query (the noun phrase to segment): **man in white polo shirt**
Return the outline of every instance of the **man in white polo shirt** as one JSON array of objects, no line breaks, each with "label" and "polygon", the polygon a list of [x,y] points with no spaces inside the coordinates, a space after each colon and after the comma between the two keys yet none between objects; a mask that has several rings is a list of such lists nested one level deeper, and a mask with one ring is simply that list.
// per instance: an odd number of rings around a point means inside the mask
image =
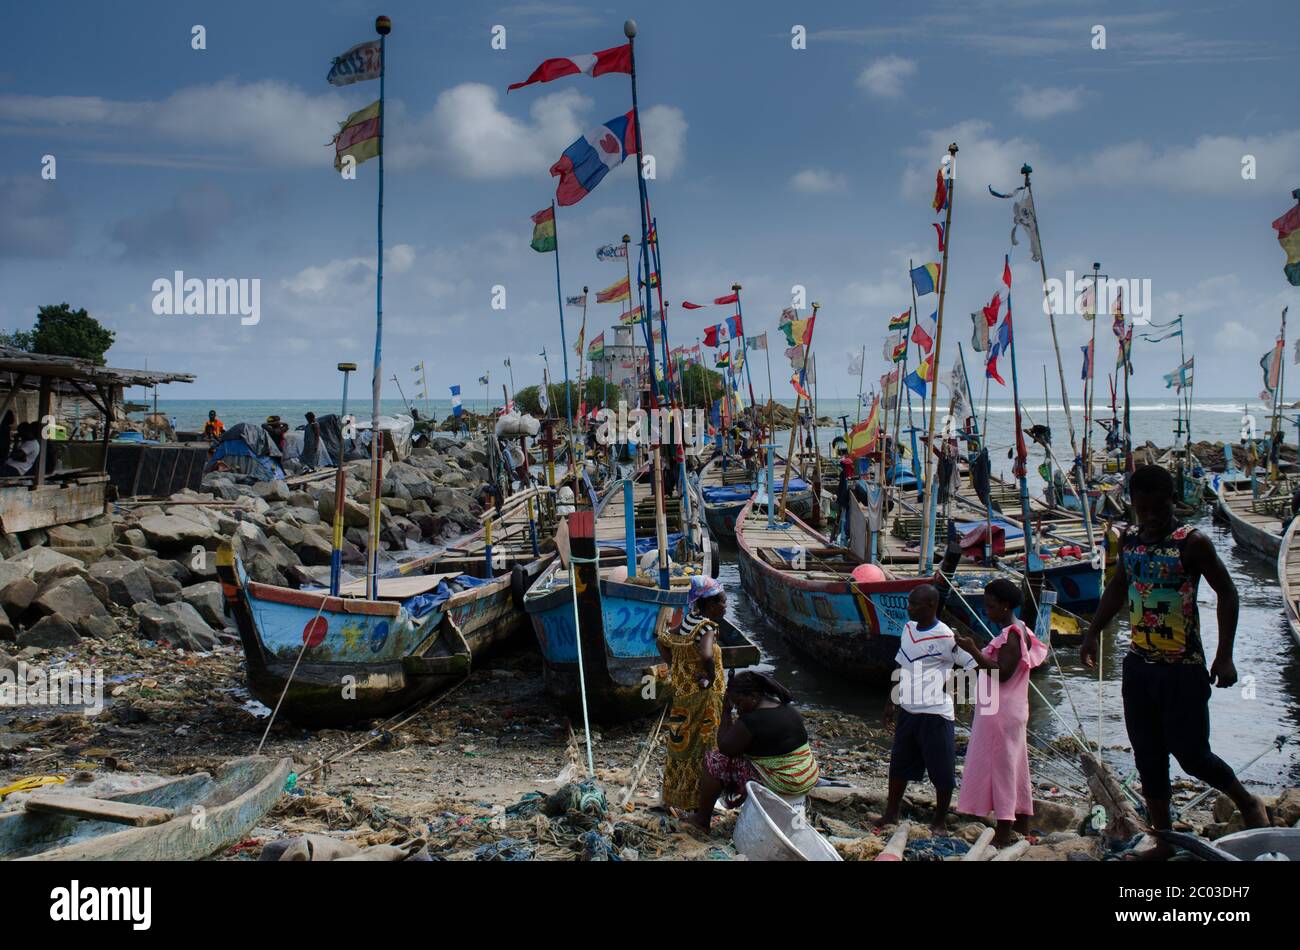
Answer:
[{"label": "man in white polo shirt", "polygon": [[937,795],[932,830],[946,832],[946,818],[955,784],[954,703],[946,684],[954,665],[966,669],[976,668],[976,661],[957,644],[953,631],[936,618],[941,599],[936,588],[927,583],[911,590],[908,603],[909,621],[902,630],[896,661],[899,665],[896,686],[885,709],[885,727],[894,727],[895,736],[891,750],[887,805],[880,824],[896,824],[908,781],[920,781],[928,775]]}]

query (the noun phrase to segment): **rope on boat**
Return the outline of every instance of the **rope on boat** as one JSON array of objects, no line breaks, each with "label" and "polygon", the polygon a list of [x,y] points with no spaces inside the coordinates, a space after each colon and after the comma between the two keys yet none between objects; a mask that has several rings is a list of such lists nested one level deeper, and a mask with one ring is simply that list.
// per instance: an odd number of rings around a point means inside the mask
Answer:
[{"label": "rope on boat", "polygon": [[327,600],[326,596],[322,595],[320,606],[316,615],[304,629],[303,644],[290,671],[281,694],[272,712],[258,746],[255,754],[260,755],[283,702],[304,654],[312,638],[306,634],[306,630],[313,628],[316,620],[320,618]]},{"label": "rope on boat", "polygon": [[[578,602],[576,584],[577,571],[571,566],[569,580],[574,613],[576,654],[578,662],[580,694],[584,729],[584,739],[586,747],[588,777],[594,777],[594,762],[586,688]],[[570,564],[585,563],[595,564],[596,597],[600,599],[600,550],[598,541],[593,536],[593,542],[596,552],[596,557],[592,559],[583,558],[570,553],[569,558]]]}]

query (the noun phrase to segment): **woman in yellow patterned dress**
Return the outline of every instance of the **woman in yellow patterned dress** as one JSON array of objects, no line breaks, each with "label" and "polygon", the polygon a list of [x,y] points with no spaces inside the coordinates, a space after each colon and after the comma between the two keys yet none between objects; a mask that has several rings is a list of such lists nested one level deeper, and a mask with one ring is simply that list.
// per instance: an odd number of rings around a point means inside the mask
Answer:
[{"label": "woman in yellow patterned dress", "polygon": [[714,745],[720,719],[724,682],[721,648],[717,641],[719,623],[725,616],[725,591],[715,579],[704,577],[693,577],[686,612],[680,624],[661,635],[658,640],[660,654],[669,665],[673,694],[672,704],[666,720],[667,755],[661,799],[663,806],[687,811],[697,807],[699,796],[699,782],[704,756]]}]

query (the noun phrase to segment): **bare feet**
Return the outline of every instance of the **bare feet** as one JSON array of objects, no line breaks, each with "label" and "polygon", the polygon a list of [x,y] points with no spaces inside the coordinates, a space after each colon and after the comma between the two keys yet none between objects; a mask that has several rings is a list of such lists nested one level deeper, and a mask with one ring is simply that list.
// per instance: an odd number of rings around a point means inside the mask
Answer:
[{"label": "bare feet", "polygon": [[947,836],[949,829],[945,818],[944,819],[933,821],[929,826],[931,831],[940,836]]},{"label": "bare feet", "polygon": [[1154,841],[1154,846],[1133,850],[1124,855],[1123,860],[1143,862],[1156,861],[1167,861],[1175,855],[1177,849],[1152,835],[1147,835],[1147,841]]},{"label": "bare feet", "polygon": [[1262,800],[1257,796],[1252,796],[1251,804],[1242,811],[1244,823],[1247,828],[1257,828],[1271,826],[1271,821],[1267,809]]},{"label": "bare feet", "polygon": [[995,834],[991,841],[992,846],[999,849],[1009,846],[1012,842],[1012,836],[1009,832],[1005,834]]}]

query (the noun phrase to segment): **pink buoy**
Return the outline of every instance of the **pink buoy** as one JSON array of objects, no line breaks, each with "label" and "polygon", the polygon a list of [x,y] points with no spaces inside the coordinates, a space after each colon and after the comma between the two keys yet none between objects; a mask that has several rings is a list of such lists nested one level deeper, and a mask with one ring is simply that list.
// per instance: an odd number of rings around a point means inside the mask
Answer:
[{"label": "pink buoy", "polygon": [[854,582],[861,584],[882,582],[886,580],[886,576],[883,570],[877,564],[864,563],[854,568],[851,575]]}]

